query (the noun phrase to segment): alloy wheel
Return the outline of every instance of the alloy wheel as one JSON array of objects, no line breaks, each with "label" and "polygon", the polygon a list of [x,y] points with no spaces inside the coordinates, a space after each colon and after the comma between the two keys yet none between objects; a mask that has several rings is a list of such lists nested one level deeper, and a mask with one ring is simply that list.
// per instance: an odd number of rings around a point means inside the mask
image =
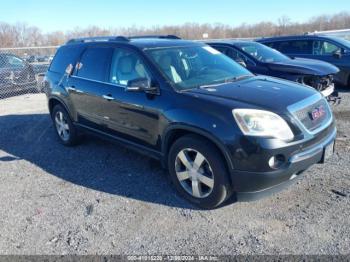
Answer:
[{"label": "alloy wheel", "polygon": [[60,137],[63,141],[68,141],[70,137],[70,132],[68,122],[66,118],[62,112],[60,111],[58,111],[55,116],[55,123],[57,132]]},{"label": "alloy wheel", "polygon": [[201,153],[196,150],[189,148],[187,148],[180,151],[177,155],[175,162],[175,169],[178,180],[183,188],[192,196],[196,198],[204,198],[210,195],[213,190],[214,186],[214,176],[210,165],[208,161]]}]

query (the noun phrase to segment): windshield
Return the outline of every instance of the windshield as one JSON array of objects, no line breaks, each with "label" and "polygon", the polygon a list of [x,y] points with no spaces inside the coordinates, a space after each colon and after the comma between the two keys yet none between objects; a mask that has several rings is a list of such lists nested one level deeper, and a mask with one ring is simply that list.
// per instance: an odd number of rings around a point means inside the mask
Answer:
[{"label": "windshield", "polygon": [[229,82],[238,80],[247,77],[253,76],[253,74],[226,56],[209,46],[188,46],[184,47],[159,48],[146,50],[146,52],[166,78],[179,90],[183,90],[214,85],[218,85]]},{"label": "windshield", "polygon": [[343,45],[350,50],[350,41],[346,39],[338,37],[329,37],[332,39],[338,42]]},{"label": "windshield", "polygon": [[259,43],[252,42],[248,42],[246,43],[240,43],[234,44],[238,47],[243,51],[248,54],[249,54],[259,61],[264,62],[270,63],[273,62],[280,62],[285,61],[291,59],[278,51]]}]

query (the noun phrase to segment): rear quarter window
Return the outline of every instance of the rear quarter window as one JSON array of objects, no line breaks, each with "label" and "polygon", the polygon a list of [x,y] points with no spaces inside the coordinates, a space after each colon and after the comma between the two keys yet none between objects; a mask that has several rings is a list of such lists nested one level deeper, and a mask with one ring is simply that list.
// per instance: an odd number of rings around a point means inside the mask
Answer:
[{"label": "rear quarter window", "polygon": [[65,70],[69,64],[75,65],[76,62],[82,51],[82,47],[72,46],[63,46],[57,50],[56,54],[51,64],[49,69],[50,71],[63,74]]}]

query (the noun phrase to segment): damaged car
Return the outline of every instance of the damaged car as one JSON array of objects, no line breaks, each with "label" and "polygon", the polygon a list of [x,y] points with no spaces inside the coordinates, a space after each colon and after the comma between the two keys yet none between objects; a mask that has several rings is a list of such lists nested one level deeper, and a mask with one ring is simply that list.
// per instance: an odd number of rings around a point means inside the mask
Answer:
[{"label": "damaged car", "polygon": [[0,56],[0,98],[21,94],[25,92],[32,91],[36,91],[37,82],[35,72],[32,65],[24,61],[24,60],[13,54],[1,53]]},{"label": "damaged car", "polygon": [[303,84],[314,88],[320,92],[331,101],[335,102],[339,102],[339,98],[338,94],[335,90],[333,78],[340,70],[335,66],[326,62],[311,59],[297,58],[291,58],[283,54],[276,50],[259,43],[250,41],[234,40],[216,41],[206,43],[234,60],[252,72],[259,75],[266,75],[285,79]]}]

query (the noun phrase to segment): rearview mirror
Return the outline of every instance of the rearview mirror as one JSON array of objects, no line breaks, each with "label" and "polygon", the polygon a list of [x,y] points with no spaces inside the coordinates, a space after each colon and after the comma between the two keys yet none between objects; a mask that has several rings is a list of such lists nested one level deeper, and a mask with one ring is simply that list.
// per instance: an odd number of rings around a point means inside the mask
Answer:
[{"label": "rearview mirror", "polygon": [[340,59],[342,56],[342,51],[339,49],[334,52],[333,53],[333,57],[338,58],[336,59]]},{"label": "rearview mirror", "polygon": [[151,86],[151,82],[149,79],[145,78],[136,78],[138,79],[129,80],[128,82],[125,90],[129,92],[142,92],[153,94],[158,94],[159,92],[158,88],[157,87],[153,87]]}]

